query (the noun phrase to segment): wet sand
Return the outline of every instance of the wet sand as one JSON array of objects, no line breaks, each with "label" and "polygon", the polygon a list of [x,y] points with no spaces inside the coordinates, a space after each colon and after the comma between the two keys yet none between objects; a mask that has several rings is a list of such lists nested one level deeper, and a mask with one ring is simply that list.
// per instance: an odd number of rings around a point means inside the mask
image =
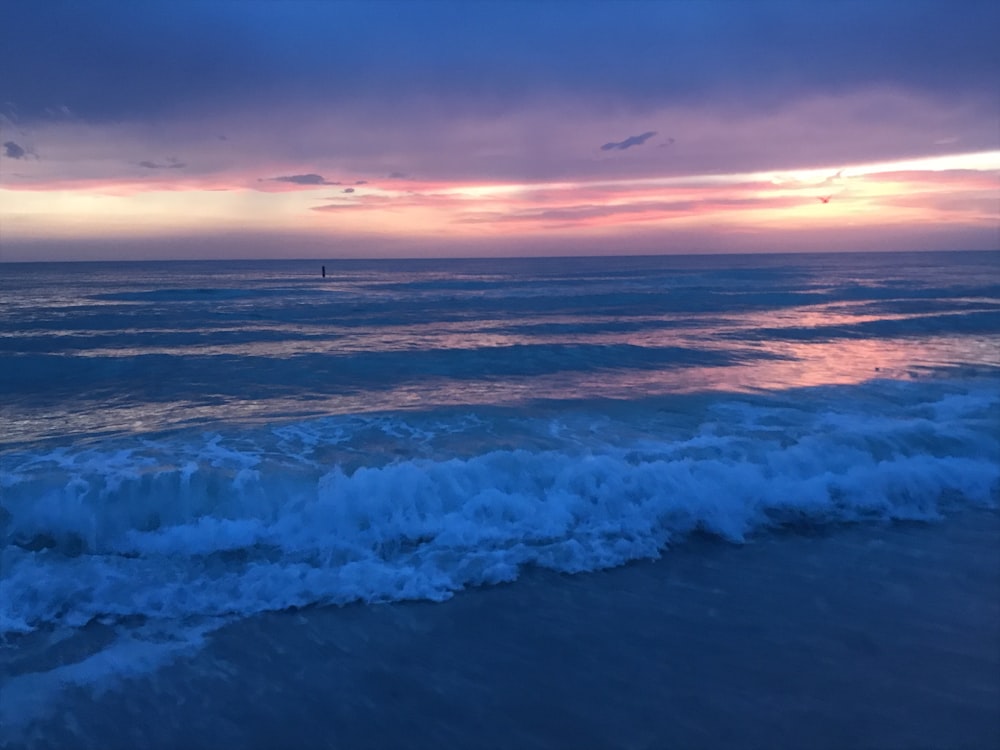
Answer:
[{"label": "wet sand", "polygon": [[703,538],[689,539],[657,560],[575,577],[529,570],[515,583],[461,593],[449,602],[318,608],[269,614],[233,624],[209,636],[207,647],[149,677],[128,681],[100,695],[73,687],[58,713],[20,738],[8,738],[7,747],[110,748],[811,748],[1000,748],[1000,512],[973,511],[937,524],[870,525],[764,535],[740,546]]}]

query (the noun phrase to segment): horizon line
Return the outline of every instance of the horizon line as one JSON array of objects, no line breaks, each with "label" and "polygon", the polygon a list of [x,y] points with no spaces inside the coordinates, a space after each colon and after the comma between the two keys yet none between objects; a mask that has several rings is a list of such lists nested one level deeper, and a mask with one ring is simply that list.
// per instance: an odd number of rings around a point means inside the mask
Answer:
[{"label": "horizon line", "polygon": [[605,258],[624,259],[667,257],[773,256],[808,255],[812,256],[825,255],[845,256],[879,254],[990,253],[1000,253],[1000,247],[990,248],[880,249],[853,250],[799,250],[753,251],[731,250],[692,252],[661,252],[614,254],[609,253],[529,255],[409,256],[309,257],[288,258],[272,257],[155,258],[131,259],[112,258],[98,259],[34,260],[8,260],[0,257],[0,265],[36,265],[106,263],[146,264],[151,263],[257,263],[262,262],[309,263],[372,262],[415,261],[480,261],[487,262],[497,260],[573,260]]}]

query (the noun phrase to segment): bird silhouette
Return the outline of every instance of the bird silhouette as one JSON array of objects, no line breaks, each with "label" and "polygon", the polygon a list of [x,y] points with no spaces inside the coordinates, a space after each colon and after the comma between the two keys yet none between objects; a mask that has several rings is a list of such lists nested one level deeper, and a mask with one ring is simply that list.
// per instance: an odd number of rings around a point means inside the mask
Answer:
[{"label": "bird silhouette", "polygon": [[830,196],[817,196],[818,200],[824,204],[827,204],[833,196],[829,195]]}]

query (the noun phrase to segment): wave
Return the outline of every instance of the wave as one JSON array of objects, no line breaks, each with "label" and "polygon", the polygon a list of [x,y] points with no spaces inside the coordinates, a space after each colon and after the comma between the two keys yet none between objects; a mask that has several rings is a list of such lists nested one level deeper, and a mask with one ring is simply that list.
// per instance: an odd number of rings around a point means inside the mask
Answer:
[{"label": "wave", "polygon": [[[337,351],[333,342],[330,352],[283,350],[276,344],[272,356],[225,352],[205,354],[206,347],[193,345],[182,353],[138,353],[129,349],[101,351],[99,356],[68,354],[16,354],[6,357],[9,364],[0,374],[0,390],[31,401],[64,401],[68,394],[119,392],[139,396],[147,402],[172,400],[187,393],[241,394],[252,393],[261,398],[298,392],[309,387],[322,392],[337,389],[347,392],[375,389],[445,377],[455,380],[534,376],[563,372],[590,372],[615,369],[654,370],[671,367],[719,367],[736,365],[751,360],[777,360],[783,357],[761,350],[741,351],[679,346],[644,346],[625,344],[523,344],[476,346],[474,340],[465,348],[375,351]],[[230,373],[226,380],[218,377],[219,371]],[[43,392],[37,384],[47,384]]]},{"label": "wave", "polygon": [[915,314],[911,316],[824,325],[815,325],[807,327],[789,326],[779,328],[769,327],[720,333],[720,337],[733,339],[741,342],[753,340],[763,341],[790,340],[807,342],[840,339],[883,339],[909,337],[926,337],[946,335],[966,335],[971,336],[985,334],[996,335],[1000,330],[1000,309],[988,309],[930,314]]},{"label": "wave", "polygon": [[215,302],[222,300],[234,300],[255,299],[268,297],[282,299],[292,295],[299,297],[310,295],[317,296],[324,293],[320,290],[299,286],[260,288],[213,288],[209,287],[193,288],[179,288],[173,287],[131,291],[107,292],[89,295],[89,299],[105,302]]},{"label": "wave", "polygon": [[446,598],[466,587],[514,580],[527,565],[575,574],[656,556],[695,530],[737,542],[768,528],[901,519],[931,520],[965,504],[996,505],[1000,478],[1000,445],[996,428],[1000,391],[993,381],[971,385],[889,384],[851,389],[813,389],[781,397],[715,401],[701,408],[696,400],[583,408],[553,417],[491,413],[405,415],[317,420],[225,434],[177,434],[6,456],[4,460],[2,529],[4,585],[0,626],[6,633],[140,617],[163,620],[238,615],[321,604]]}]

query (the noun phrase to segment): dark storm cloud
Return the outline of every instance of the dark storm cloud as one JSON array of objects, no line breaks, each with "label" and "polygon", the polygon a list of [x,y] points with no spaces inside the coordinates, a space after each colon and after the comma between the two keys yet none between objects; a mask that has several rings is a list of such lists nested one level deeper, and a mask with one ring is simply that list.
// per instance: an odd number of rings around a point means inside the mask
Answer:
[{"label": "dark storm cloud", "polygon": [[656,135],[656,131],[648,131],[639,135],[629,137],[619,142],[609,142],[604,144],[599,148],[603,151],[616,150],[625,150],[631,147],[644,144],[650,138]]},{"label": "dark storm cloud", "polygon": [[5,157],[13,159],[21,159],[27,157],[27,151],[17,143],[12,141],[7,141],[3,143],[4,155]]},{"label": "dark storm cloud", "polygon": [[321,175],[314,173],[272,177],[268,178],[261,178],[261,181],[280,182],[307,186],[336,185],[342,184],[340,182],[327,180]]},{"label": "dark storm cloud", "polygon": [[225,0],[194,3],[37,0],[7,4],[0,34],[0,101],[13,102],[27,119],[63,106],[85,120],[145,119],[292,96],[333,106],[362,102],[372,107],[408,97],[451,107],[494,112],[539,96],[570,95],[599,106],[619,104],[635,108],[717,100],[732,105],[763,107],[812,93],[837,93],[862,87],[892,86],[957,98],[972,93],[993,102],[1000,65],[994,31],[1000,27],[1000,4],[986,0],[878,0],[801,3],[788,0],[663,2],[640,0],[512,3],[420,2],[286,2],[248,3]]}]

